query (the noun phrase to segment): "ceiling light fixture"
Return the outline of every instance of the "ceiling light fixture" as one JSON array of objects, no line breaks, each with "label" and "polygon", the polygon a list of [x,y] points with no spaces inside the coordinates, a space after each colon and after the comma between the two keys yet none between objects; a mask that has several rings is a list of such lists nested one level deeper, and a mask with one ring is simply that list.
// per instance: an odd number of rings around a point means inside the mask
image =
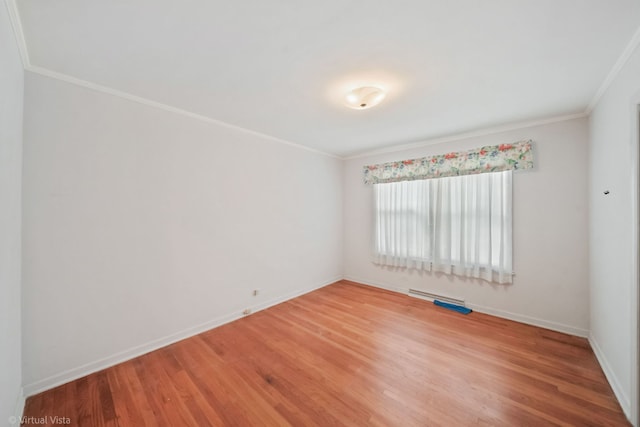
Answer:
[{"label": "ceiling light fixture", "polygon": [[379,104],[384,98],[386,94],[381,88],[372,86],[364,86],[352,90],[345,95],[345,104],[351,108],[360,110],[370,108]]}]

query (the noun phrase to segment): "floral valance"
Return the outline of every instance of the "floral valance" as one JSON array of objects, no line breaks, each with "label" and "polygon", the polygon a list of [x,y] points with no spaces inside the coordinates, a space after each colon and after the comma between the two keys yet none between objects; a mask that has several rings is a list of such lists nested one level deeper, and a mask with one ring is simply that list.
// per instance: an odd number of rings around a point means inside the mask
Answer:
[{"label": "floral valance", "polygon": [[527,140],[514,143],[489,146],[462,152],[455,152],[427,157],[366,166],[364,168],[364,180],[366,184],[372,184],[434,178],[521,169],[529,169],[533,167],[532,140]]}]

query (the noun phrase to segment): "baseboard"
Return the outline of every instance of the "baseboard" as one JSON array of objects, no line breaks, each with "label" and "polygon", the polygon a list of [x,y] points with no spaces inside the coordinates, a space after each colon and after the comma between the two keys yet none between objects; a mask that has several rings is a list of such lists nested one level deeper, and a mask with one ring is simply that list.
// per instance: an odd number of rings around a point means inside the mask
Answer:
[{"label": "baseboard", "polygon": [[588,330],[554,322],[529,316],[474,304],[470,303],[465,304],[475,311],[514,321],[555,331],[567,334],[584,338],[588,338],[589,334]]},{"label": "baseboard", "polygon": [[[590,335],[588,330],[579,328],[524,315],[471,303],[467,303],[466,306],[478,312],[491,315],[498,317],[548,329],[580,337],[586,338]],[[361,279],[350,276],[345,276],[345,280],[353,281],[353,282],[401,293],[407,294],[409,289]]]},{"label": "baseboard", "polygon": [[[233,312],[221,316],[204,323],[132,348],[60,373],[24,386],[23,396],[31,396],[110,367],[169,345],[241,318],[247,316],[240,312]],[[322,283],[286,294],[256,305],[247,307],[254,313],[313,291],[334,283],[342,279],[342,276],[338,276]]]},{"label": "baseboard", "polygon": [[24,393],[23,388],[20,388],[18,398],[17,396],[15,407],[12,416],[10,416],[8,422],[10,427],[17,427],[21,425],[21,421],[23,416],[26,398]]},{"label": "baseboard", "polygon": [[592,334],[590,334],[588,339],[595,355],[613,391],[627,418],[630,419],[631,415],[631,406],[629,396],[624,391],[624,390],[611,367],[604,353]]},{"label": "baseboard", "polygon": [[404,288],[390,285],[372,281],[356,278],[352,276],[344,276],[344,280],[352,282],[358,284],[375,287],[395,292],[407,294],[410,288]]}]

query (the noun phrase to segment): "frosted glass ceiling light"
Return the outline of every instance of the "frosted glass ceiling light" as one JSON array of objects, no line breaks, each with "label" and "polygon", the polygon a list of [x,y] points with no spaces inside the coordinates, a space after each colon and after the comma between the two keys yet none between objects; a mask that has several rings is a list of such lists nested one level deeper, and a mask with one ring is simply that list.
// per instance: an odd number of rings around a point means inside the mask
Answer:
[{"label": "frosted glass ceiling light", "polygon": [[384,98],[386,94],[382,89],[372,86],[366,86],[354,89],[346,94],[345,99],[347,106],[354,109],[366,109],[378,105]]}]

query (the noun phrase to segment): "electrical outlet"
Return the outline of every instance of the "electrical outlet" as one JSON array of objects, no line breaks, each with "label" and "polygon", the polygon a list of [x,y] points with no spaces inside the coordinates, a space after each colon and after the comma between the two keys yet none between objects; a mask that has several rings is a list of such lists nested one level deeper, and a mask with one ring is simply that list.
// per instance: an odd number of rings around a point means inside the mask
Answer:
[{"label": "electrical outlet", "polygon": [[246,309],[243,311],[243,315],[247,315],[251,314],[251,309]]},{"label": "electrical outlet", "polygon": [[253,296],[257,296],[259,294],[260,290],[261,289],[254,289],[253,292]]}]

